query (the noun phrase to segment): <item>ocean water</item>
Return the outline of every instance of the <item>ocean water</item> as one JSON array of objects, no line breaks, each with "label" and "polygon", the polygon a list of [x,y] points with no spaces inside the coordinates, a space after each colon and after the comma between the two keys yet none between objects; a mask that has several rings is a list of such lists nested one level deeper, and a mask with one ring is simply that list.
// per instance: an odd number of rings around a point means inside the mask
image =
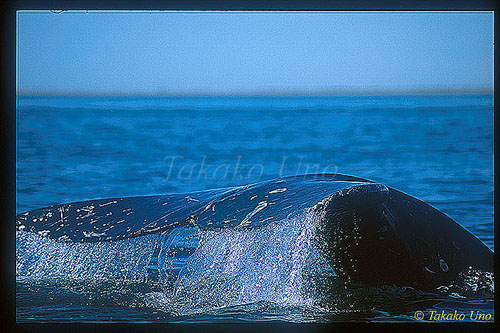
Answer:
[{"label": "ocean water", "polygon": [[[16,194],[17,213],[56,204],[95,199],[191,192],[260,182],[279,177],[310,173],[340,173],[369,179],[403,191],[434,206],[461,224],[493,250],[493,95],[468,96],[226,97],[131,98],[117,97],[19,97],[17,108],[17,153]],[[375,288],[337,281],[335,275],[311,244],[311,230],[316,222],[314,216],[305,215],[250,231],[202,232],[196,228],[179,227],[164,235],[152,235],[114,243],[110,242],[83,249],[94,256],[90,261],[77,256],[83,248],[59,243],[23,232],[16,240],[16,251],[32,251],[31,258],[46,258],[31,271],[17,274],[17,321],[72,321],[201,322],[278,321],[318,322],[359,321],[414,321],[414,311],[479,311],[493,315],[493,295],[480,286],[492,287],[491,281],[471,282],[477,293],[433,293],[389,286]],[[166,244],[164,277],[152,277],[150,257],[159,243]],[[64,258],[66,265],[52,275],[54,258]],[[109,264],[123,266],[128,278],[113,273]],[[115,260],[118,253],[125,253],[135,260]]]}]

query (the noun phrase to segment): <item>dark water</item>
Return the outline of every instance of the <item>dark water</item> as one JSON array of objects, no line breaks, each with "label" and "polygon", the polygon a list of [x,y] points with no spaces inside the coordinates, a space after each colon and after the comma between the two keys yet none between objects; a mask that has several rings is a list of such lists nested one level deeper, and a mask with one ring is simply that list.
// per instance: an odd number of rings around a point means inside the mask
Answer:
[{"label": "dark water", "polygon": [[[273,178],[304,173],[335,172],[367,178],[401,190],[427,202],[456,220],[493,249],[493,96],[399,96],[392,97],[197,98],[19,98],[17,113],[17,211],[21,212],[54,204],[92,199],[187,192],[253,183]],[[154,280],[125,282],[118,279],[104,280],[83,273],[74,278],[40,276],[48,267],[43,267],[29,276],[17,275],[17,321],[181,321],[414,321],[415,310],[429,311],[493,313],[493,294],[429,293],[394,287],[373,288],[341,284],[331,292],[317,292],[325,279],[336,279],[330,269],[304,241],[303,231],[313,222],[306,216],[281,225],[254,232],[210,233],[179,229],[159,239],[139,239],[132,246],[148,251],[148,244],[165,241],[175,252],[169,256],[171,276],[166,280],[171,286],[157,286]],[[36,240],[41,250],[56,256],[75,250]],[[103,247],[93,253],[110,253],[110,249]],[[246,249],[244,257],[238,250]],[[74,273],[82,267],[72,267]]]}]

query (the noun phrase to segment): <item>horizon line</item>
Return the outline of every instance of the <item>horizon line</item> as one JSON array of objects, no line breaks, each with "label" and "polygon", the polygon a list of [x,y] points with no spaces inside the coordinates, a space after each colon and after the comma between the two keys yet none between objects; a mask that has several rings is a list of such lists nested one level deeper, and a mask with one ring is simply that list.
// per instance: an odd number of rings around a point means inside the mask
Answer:
[{"label": "horizon line", "polygon": [[296,97],[361,96],[389,96],[438,95],[494,95],[494,88],[440,88],[436,89],[401,89],[389,90],[383,89],[379,90],[375,89],[371,90],[354,90],[342,89],[334,90],[328,89],[312,91],[302,90],[297,90],[281,91],[277,90],[249,91],[220,92],[214,91],[160,91],[138,92],[95,92],[47,91],[30,91],[16,92],[16,98],[21,97],[204,97],[208,98],[213,97]]}]

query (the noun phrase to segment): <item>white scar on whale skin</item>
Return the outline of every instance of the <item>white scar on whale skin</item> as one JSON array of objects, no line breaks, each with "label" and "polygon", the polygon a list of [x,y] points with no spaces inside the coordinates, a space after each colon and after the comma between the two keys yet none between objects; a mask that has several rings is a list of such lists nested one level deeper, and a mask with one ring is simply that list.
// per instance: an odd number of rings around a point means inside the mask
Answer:
[{"label": "white scar on whale skin", "polygon": [[266,207],[267,207],[268,204],[267,201],[262,201],[260,202],[259,202],[252,212],[248,213],[242,221],[237,227],[238,228],[244,227],[249,225],[251,223],[250,218],[251,218],[256,214]]},{"label": "white scar on whale skin", "polygon": [[287,191],[287,188],[278,188],[280,189],[276,189],[268,192],[270,194],[281,193]]},{"label": "white scar on whale skin", "polygon": [[100,207],[106,206],[111,204],[115,204],[117,203],[116,199],[115,201],[108,202],[103,204],[99,204]]},{"label": "white scar on whale skin", "polygon": [[106,235],[106,233],[105,232],[101,233],[97,233],[92,231],[90,232],[83,231],[84,236],[88,238],[91,237],[100,237]]}]

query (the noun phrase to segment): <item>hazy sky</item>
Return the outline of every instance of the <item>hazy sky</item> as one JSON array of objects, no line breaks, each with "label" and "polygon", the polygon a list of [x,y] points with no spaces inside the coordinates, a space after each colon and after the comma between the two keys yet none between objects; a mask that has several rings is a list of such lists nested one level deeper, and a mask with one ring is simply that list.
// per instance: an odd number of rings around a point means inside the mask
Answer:
[{"label": "hazy sky", "polygon": [[433,89],[493,89],[493,44],[494,36],[492,12],[377,13],[319,12],[125,12],[81,12],[73,11],[57,14],[46,11],[20,11],[17,17],[17,57],[18,89],[19,93],[130,94],[154,93],[177,94],[215,93],[222,94],[299,91],[308,92],[335,90],[362,91],[426,90]]}]

